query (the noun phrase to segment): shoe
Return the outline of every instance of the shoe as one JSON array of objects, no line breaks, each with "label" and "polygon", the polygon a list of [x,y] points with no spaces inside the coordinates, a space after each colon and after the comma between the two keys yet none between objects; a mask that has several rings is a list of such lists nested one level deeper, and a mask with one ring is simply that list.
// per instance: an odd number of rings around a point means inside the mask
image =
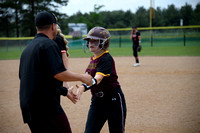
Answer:
[{"label": "shoe", "polygon": [[137,63],[133,65],[135,67],[140,66],[140,63]]}]

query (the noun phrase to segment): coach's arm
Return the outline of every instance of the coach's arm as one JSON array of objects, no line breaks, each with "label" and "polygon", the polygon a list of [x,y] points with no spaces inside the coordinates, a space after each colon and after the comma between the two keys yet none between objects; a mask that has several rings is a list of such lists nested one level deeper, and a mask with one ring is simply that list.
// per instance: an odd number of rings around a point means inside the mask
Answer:
[{"label": "coach's arm", "polygon": [[68,70],[64,71],[55,75],[54,74],[54,78],[55,78],[61,81],[80,81],[88,85],[91,85],[92,81],[92,77],[88,74],[80,74],[72,72]]}]

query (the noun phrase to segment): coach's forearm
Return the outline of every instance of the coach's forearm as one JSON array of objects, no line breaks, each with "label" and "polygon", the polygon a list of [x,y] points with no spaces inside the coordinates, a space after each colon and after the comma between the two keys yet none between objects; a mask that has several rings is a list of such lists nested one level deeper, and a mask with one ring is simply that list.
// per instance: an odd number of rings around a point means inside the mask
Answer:
[{"label": "coach's forearm", "polygon": [[55,75],[54,78],[55,78],[61,81],[83,81],[84,80],[83,77],[84,79],[83,75],[72,72],[67,70],[67,71],[62,72]]}]

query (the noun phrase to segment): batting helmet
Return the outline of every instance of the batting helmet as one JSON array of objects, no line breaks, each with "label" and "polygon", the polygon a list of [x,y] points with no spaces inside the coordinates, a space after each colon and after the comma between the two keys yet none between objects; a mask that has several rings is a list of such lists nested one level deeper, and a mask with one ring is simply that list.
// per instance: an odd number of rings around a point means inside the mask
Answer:
[{"label": "batting helmet", "polygon": [[91,29],[88,33],[87,37],[83,39],[86,40],[89,42],[90,39],[99,40],[100,42],[99,47],[102,48],[107,49],[109,46],[109,41],[111,36],[109,32],[109,31],[102,27],[95,27]]}]

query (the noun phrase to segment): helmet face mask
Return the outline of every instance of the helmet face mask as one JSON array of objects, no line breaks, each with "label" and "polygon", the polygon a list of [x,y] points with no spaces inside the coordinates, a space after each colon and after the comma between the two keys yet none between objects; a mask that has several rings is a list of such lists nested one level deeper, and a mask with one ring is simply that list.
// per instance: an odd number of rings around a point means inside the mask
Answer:
[{"label": "helmet face mask", "polygon": [[[102,48],[99,50],[95,52],[97,52],[101,50],[102,49],[103,49],[106,50],[109,46],[109,41],[111,36],[110,35],[109,31],[102,27],[95,27],[91,29],[88,33],[87,37],[82,39],[87,41],[86,47],[87,45],[87,48],[89,44],[89,40],[99,40],[98,46],[100,47],[98,48]],[[84,51],[85,53],[85,48]]]},{"label": "helmet face mask", "polygon": [[[95,53],[103,49],[105,49],[104,46],[104,42],[102,40],[98,39],[99,40],[93,39],[88,39],[86,43],[87,44],[83,44],[84,46],[84,51],[86,54],[86,49],[88,49],[91,53]],[[90,48],[92,47],[92,48],[96,48],[92,50]]]}]

